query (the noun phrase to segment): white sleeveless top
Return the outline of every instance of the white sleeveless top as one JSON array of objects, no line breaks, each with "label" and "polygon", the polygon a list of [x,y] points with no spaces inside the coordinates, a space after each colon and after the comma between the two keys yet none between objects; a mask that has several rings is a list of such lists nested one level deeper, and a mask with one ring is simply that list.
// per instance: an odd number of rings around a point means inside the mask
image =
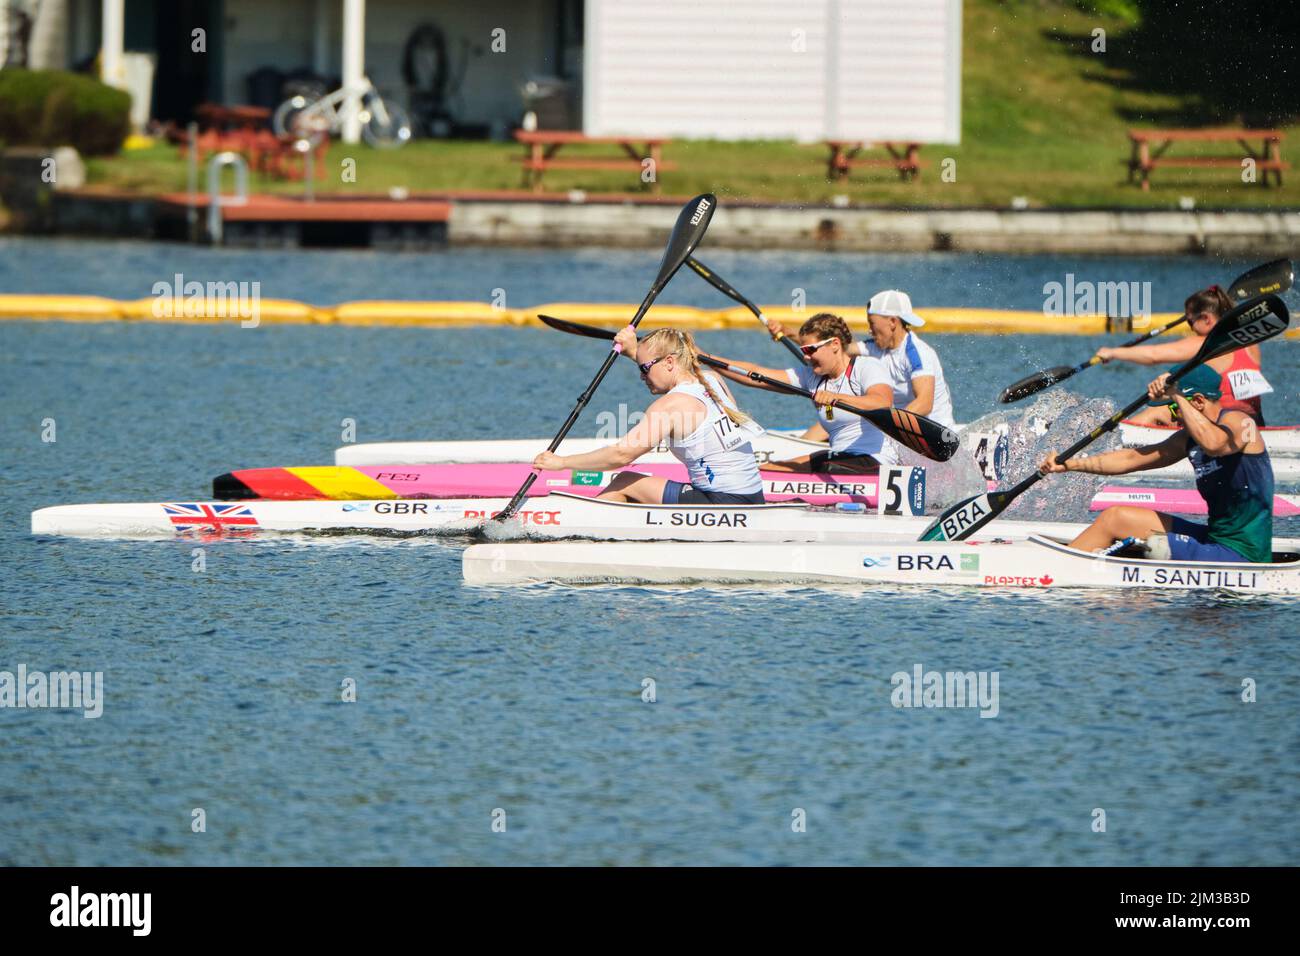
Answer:
[{"label": "white sleeveless top", "polygon": [[682,439],[674,438],[669,441],[669,450],[687,467],[689,484],[703,491],[742,495],[761,493],[763,486],[751,440],[763,431],[752,421],[739,426],[733,423],[720,405],[712,400],[702,385],[690,381],[676,386],[667,394],[682,393],[700,401],[706,409],[706,418],[691,434]]}]

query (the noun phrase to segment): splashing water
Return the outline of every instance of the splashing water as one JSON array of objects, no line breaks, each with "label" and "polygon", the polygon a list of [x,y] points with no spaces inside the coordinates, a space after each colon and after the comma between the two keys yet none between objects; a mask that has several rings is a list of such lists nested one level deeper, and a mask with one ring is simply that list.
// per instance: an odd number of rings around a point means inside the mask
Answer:
[{"label": "splashing water", "polygon": [[960,450],[948,462],[937,462],[924,457],[903,446],[898,446],[899,464],[906,466],[923,466],[926,470],[926,512],[936,514],[958,502],[983,493],[987,489],[988,484],[974,455],[974,446],[979,437],[962,433]]},{"label": "splashing water", "polygon": [[[1023,411],[991,413],[973,422],[967,432],[989,432],[1005,425],[1009,448],[1006,469],[997,489],[1005,490],[1027,477],[1049,453],[1063,450],[1114,414],[1117,406],[1109,399],[1089,399],[1060,388],[1043,393]],[[1108,480],[1106,476],[1073,473],[1066,475],[1052,475],[1042,480],[1013,503],[1003,515],[1008,518],[1050,521],[1074,521],[1087,514],[1090,501]],[[1092,443],[1081,455],[1095,455],[1119,447],[1118,432],[1113,431]]]}]

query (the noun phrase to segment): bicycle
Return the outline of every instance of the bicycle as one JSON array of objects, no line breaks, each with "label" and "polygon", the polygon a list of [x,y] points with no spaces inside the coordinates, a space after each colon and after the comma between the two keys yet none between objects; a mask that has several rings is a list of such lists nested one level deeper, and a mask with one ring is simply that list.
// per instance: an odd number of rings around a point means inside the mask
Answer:
[{"label": "bicycle", "polygon": [[[344,87],[318,98],[298,94],[284,101],[276,110],[271,120],[276,135],[305,139],[315,148],[328,134],[339,132],[345,120],[348,90]],[[378,148],[394,148],[402,146],[411,139],[411,124],[406,112],[395,103],[385,101],[367,77],[363,77],[357,91],[360,107],[361,133],[367,143]]]}]

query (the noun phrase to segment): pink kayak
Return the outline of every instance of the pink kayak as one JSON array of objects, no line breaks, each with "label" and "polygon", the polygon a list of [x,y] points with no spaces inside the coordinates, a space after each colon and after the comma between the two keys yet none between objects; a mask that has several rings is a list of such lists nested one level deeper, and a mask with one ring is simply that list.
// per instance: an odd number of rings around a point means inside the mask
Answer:
[{"label": "pink kayak", "polygon": [[[213,483],[214,498],[222,500],[273,499],[285,500],[427,498],[508,498],[516,492],[533,469],[528,464],[510,463],[377,466],[331,466],[245,469],[218,476]],[[818,505],[855,501],[874,507],[878,482],[876,475],[801,474],[763,471],[765,498],[771,502],[799,500]],[[558,491],[595,497],[610,483],[616,471],[543,471],[530,489],[530,497]],[[666,464],[638,464],[626,470],[686,481],[684,465]],[[924,495],[923,477],[914,474],[905,493]]]},{"label": "pink kayak", "polygon": [[[1203,515],[1207,513],[1206,503],[1195,489],[1155,488],[1136,488],[1120,486],[1106,486],[1091,502],[1091,511],[1098,511],[1117,505],[1132,505],[1177,514]],[[1300,515],[1300,495],[1278,494],[1274,500],[1274,517],[1292,517]]]}]

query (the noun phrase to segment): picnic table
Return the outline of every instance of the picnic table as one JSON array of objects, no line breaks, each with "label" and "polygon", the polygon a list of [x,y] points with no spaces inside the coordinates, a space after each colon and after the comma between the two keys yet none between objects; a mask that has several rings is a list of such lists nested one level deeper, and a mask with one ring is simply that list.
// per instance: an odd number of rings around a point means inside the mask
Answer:
[{"label": "picnic table", "polygon": [[[1284,135],[1281,131],[1266,129],[1224,129],[1168,129],[1128,130],[1131,146],[1128,182],[1132,182],[1141,173],[1140,188],[1149,192],[1150,171],[1160,166],[1176,166],[1196,168],[1215,167],[1234,167],[1240,170],[1242,159],[1249,158],[1255,160],[1260,184],[1268,186],[1270,172],[1281,186],[1282,172],[1288,165],[1281,160],[1280,143]],[[1243,156],[1165,156],[1172,144],[1185,142],[1236,142],[1243,150]],[[1250,139],[1262,142],[1259,150],[1253,149]]]},{"label": "picnic table", "polygon": [[[656,177],[649,183],[652,192],[660,192],[659,172],[677,168],[661,158],[662,147],[671,140],[662,138],[628,137],[591,137],[575,131],[541,130],[534,131],[518,130],[514,135],[516,140],[525,146],[525,156],[514,158],[522,162],[524,185],[529,186],[535,194],[543,192],[542,177],[546,171],[552,169],[581,169],[626,171],[634,173],[639,181],[646,160],[652,160]],[[617,145],[625,155],[612,157],[597,156],[563,157],[556,156],[563,147],[571,145]]]},{"label": "picnic table", "polygon": [[[827,171],[828,179],[834,181],[846,179],[853,167],[895,167],[903,181],[914,180],[923,164],[918,157],[921,144],[913,142],[873,142],[837,140],[828,140],[824,142],[830,149]],[[859,154],[865,149],[882,148],[888,152],[889,157],[860,158]]]},{"label": "picnic table", "polygon": [[[212,154],[229,151],[239,153],[247,158],[252,169],[275,178],[293,180],[305,177],[306,158],[292,136],[277,137],[268,127],[271,111],[267,108],[249,105],[228,105],[205,103],[197,106],[195,112],[201,131],[194,141],[197,157],[200,163]],[[327,175],[324,160],[329,144],[327,136],[313,149],[316,179],[323,179]],[[188,151],[188,139],[182,139],[179,145],[182,156]]]}]

